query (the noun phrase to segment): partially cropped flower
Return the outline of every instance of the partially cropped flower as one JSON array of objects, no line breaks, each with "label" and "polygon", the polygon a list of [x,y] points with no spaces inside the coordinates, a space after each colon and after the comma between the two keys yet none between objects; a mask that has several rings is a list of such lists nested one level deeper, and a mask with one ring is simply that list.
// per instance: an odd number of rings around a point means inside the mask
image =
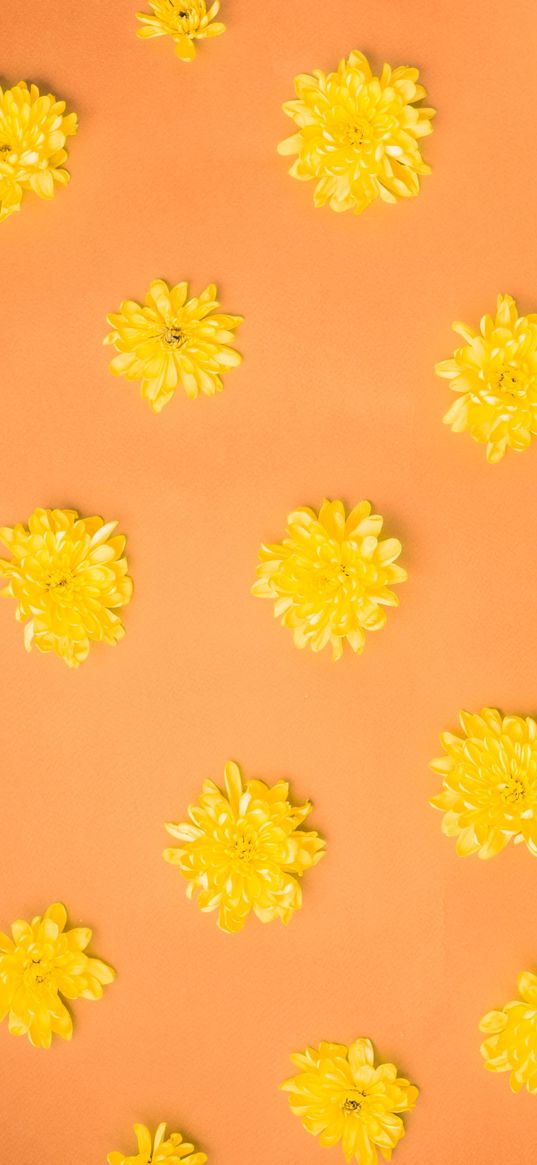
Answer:
[{"label": "partially cropped flower", "polygon": [[347,516],[343,502],[324,499],[318,514],[310,508],[300,508],[289,515],[287,537],[282,542],[261,546],[258,580],[252,588],[253,595],[274,600],[274,616],[292,630],[295,644],[299,649],[309,645],[316,653],[331,643],[333,659],[340,659],[346,640],[354,652],[361,653],[365,645],[367,631],[376,631],[385,625],[386,617],[385,606],[398,606],[399,600],[390,587],[407,579],[406,571],[396,563],[402,548],[398,539],[379,539],[383,518],[372,513],[369,502],[361,500]]},{"label": "partially cropped flower", "polygon": [[117,610],[129,602],[132,595],[132,581],[127,573],[128,565],[124,555],[125,537],[113,534],[117,522],[105,522],[98,516],[83,518],[74,510],[37,508],[28,520],[28,526],[0,527],[0,540],[11,553],[11,559],[0,559],[0,575],[9,581],[1,593],[17,600],[16,618],[25,624],[24,643],[28,652],[34,644],[42,652],[54,652],[71,667],[76,667],[87,658],[92,640],[115,645],[125,632]]},{"label": "partially cropped flower", "polygon": [[288,800],[289,786],[283,779],[272,786],[255,779],[244,781],[238,766],[230,761],[225,767],[225,792],[221,791],[211,780],[204,781],[199,802],[189,807],[190,823],[167,824],[165,829],[182,844],[164,851],[165,859],[178,867],[188,881],[187,894],[190,899],[198,892],[198,905],[203,912],[218,910],[218,926],[231,934],[240,931],[252,910],[263,923],[279,918],[286,924],[303,902],[299,880],[306,870],[316,865],[323,855],[325,843],[315,831],[307,832],[300,827],[311,811],[311,802],[296,807]]},{"label": "partially cropped flower", "polygon": [[137,35],[142,38],[150,38],[168,35],[173,39],[177,56],[182,60],[188,62],[196,57],[195,41],[221,35],[225,30],[225,25],[214,20],[220,9],[220,1],[216,0],[208,9],[205,0],[147,0],[153,14],[137,13],[137,18],[145,26],[137,31]]},{"label": "partially cropped flower", "polygon": [[182,1134],[176,1132],[166,1138],[166,1123],[161,1123],[158,1127],[153,1141],[149,1128],[141,1124],[135,1124],[134,1129],[137,1142],[137,1153],[128,1156],[119,1151],[109,1153],[107,1159],[109,1165],[173,1165],[205,1165],[208,1157],[203,1153],[196,1151],[194,1145],[183,1140]]},{"label": "partially cropped flower", "polygon": [[289,1093],[290,1109],[299,1117],[305,1129],[319,1138],[322,1146],[331,1147],[340,1143],[346,1162],[355,1161],[362,1165],[376,1165],[379,1150],[384,1160],[391,1160],[392,1152],[406,1132],[400,1114],[412,1110],[419,1090],[406,1079],[398,1076],[396,1066],[390,1063],[375,1064],[373,1045],[369,1039],[359,1038],[349,1046],[324,1042],[291,1056],[292,1063],[299,1069],[299,1073],[282,1084],[281,1088]]},{"label": "partially cropped flower", "polygon": [[298,131],[278,145],[279,154],[298,155],[289,172],[295,178],[305,181],[315,180],[314,205],[321,206],[327,202],[334,211],[360,213],[378,198],[390,203],[419,194],[419,176],[430,173],[430,168],[422,159],[419,140],[432,132],[431,120],[435,111],[417,104],[426,96],[426,90],[418,83],[419,69],[402,66],[393,69],[385,63],[379,77],[374,75],[365,55],[357,50],[341,61],[336,71],[326,74],[317,68],[312,75],[300,74],[295,79],[296,100],[285,102],[283,110],[296,124]]},{"label": "partially cropped flower", "polygon": [[460,712],[461,735],[444,732],[440,737],[446,755],[431,762],[431,768],[442,777],[443,791],[431,800],[431,805],[443,811],[442,830],[446,836],[457,838],[456,849],[460,856],[476,853],[484,859],[496,856],[513,838],[516,843],[525,842],[531,853],[537,856],[537,722],[530,717],[508,716],[503,718],[497,710],[485,708],[478,714]]},{"label": "partially cropped flower", "polygon": [[44,200],[54,197],[55,183],[65,185],[71,176],[63,167],[67,157],[65,146],[67,137],[74,135],[77,129],[77,119],[74,113],[65,116],[65,101],[58,101],[52,94],[42,95],[35,83],[29,87],[22,81],[10,89],[0,90],[0,221],[20,209],[24,191],[32,191]]},{"label": "partially cropped flower", "polygon": [[525,1086],[530,1093],[537,1094],[537,975],[527,971],[521,973],[518,979],[518,988],[521,999],[510,1001],[501,1010],[488,1012],[480,1022],[479,1029],[489,1037],[481,1044],[481,1053],[485,1060],[485,1067],[492,1072],[510,1072],[510,1087],[513,1092],[518,1092]]},{"label": "partially cropped flower", "polygon": [[468,431],[475,441],[486,444],[486,456],[489,463],[499,462],[508,448],[519,452],[526,449],[537,432],[537,314],[519,315],[515,300],[509,295],[498,295],[496,316],[484,315],[477,330],[457,320],[452,328],[467,342],[455,351],[452,358],[439,363],[434,367],[438,375],[451,381],[450,388],[459,395],[442,420],[455,432]]},{"label": "partially cropped flower", "polygon": [[110,372],[141,383],[141,396],[159,413],[181,384],[188,398],[196,398],[200,393],[210,396],[223,389],[222,374],[241,363],[242,357],[230,344],[234,341],[234,331],[244,321],[242,316],[219,313],[215,285],[210,285],[197,297],[188,298],[188,285],[185,281],[171,288],[163,280],[155,280],[151,284],[143,306],[132,300],[123,301],[118,314],[110,314],[106,319],[113,329],[106,337],[103,343],[114,345],[119,354],[110,363]]},{"label": "partially cropped flower", "polygon": [[49,1048],[54,1033],[67,1040],[71,1038],[73,1029],[71,1016],[60,996],[70,1000],[81,998],[95,1000],[101,998],[104,985],[111,983],[116,973],[105,963],[84,953],[91,940],[92,932],[86,926],[66,930],[67,915],[64,905],[57,903],[48,907],[43,916],[35,916],[31,922],[16,920],[11,927],[12,938],[0,932],[0,1021],[8,1016],[9,1031],[14,1035],[26,1035],[34,1046]]}]

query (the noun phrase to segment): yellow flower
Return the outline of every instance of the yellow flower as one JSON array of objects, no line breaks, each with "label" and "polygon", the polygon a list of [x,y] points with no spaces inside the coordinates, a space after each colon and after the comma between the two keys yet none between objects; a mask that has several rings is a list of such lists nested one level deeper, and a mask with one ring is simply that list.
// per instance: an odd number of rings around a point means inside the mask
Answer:
[{"label": "yellow flower", "polygon": [[406,571],[395,563],[403,548],[396,538],[379,540],[383,517],[372,513],[368,501],[362,501],[346,516],[343,502],[324,499],[318,514],[310,508],[300,508],[288,515],[288,536],[283,542],[261,546],[257,581],[251,589],[254,595],[275,600],[274,613],[282,624],[292,629],[295,645],[301,649],[308,644],[316,653],[330,643],[334,660],[341,658],[345,639],[355,652],[361,653],[365,645],[366,632],[379,630],[386,622],[385,606],[398,606],[399,599],[389,587],[407,579]]},{"label": "yellow flower", "polygon": [[537,314],[519,316],[515,300],[509,295],[498,295],[496,316],[484,315],[478,331],[458,321],[453,324],[453,330],[467,342],[455,351],[452,358],[435,365],[436,374],[451,381],[450,388],[459,395],[442,420],[456,433],[468,430],[475,441],[486,444],[486,456],[489,463],[499,462],[508,448],[518,451],[525,450],[537,432]]},{"label": "yellow flower", "polygon": [[493,1072],[510,1072],[510,1087],[513,1092],[518,1092],[525,1086],[530,1093],[537,1094],[537,976],[531,972],[522,972],[518,979],[518,988],[522,999],[508,1002],[501,1010],[488,1012],[480,1022],[479,1029],[489,1037],[481,1044],[481,1052],[486,1062],[484,1067]]},{"label": "yellow flower", "polygon": [[137,17],[145,26],[137,31],[137,35],[142,38],[150,38],[169,35],[175,43],[177,56],[182,60],[188,62],[196,57],[195,41],[221,35],[225,30],[225,24],[218,22],[213,22],[220,9],[220,2],[217,0],[207,9],[205,0],[148,0],[153,15],[137,12]]},{"label": "yellow flower", "polygon": [[190,899],[199,891],[198,904],[203,912],[219,910],[218,926],[229,934],[240,931],[252,909],[261,922],[269,922],[277,918],[288,924],[293,912],[302,905],[302,894],[298,879],[322,858],[325,844],[315,831],[307,832],[299,828],[311,810],[311,802],[294,807],[288,799],[289,784],[281,780],[271,787],[259,780],[243,781],[240,768],[230,761],[225,767],[225,794],[210,780],[204,781],[200,800],[188,810],[191,823],[166,824],[167,831],[182,843],[180,847],[164,850],[165,859],[178,867],[188,881],[187,894]]},{"label": "yellow flower", "polygon": [[109,1165],[161,1165],[205,1165],[208,1157],[203,1153],[197,1152],[192,1144],[184,1141],[181,1133],[173,1133],[166,1139],[166,1123],[161,1123],[158,1127],[153,1141],[149,1129],[141,1124],[135,1124],[134,1129],[138,1146],[136,1154],[127,1156],[117,1151],[109,1153],[107,1159]]},{"label": "yellow flower", "polygon": [[126,633],[116,610],[129,602],[132,595],[132,581],[127,573],[127,561],[124,555],[125,537],[112,535],[117,522],[105,522],[99,517],[81,518],[75,510],[49,510],[37,508],[28,520],[28,528],[22,525],[0,528],[0,540],[11,552],[11,560],[0,559],[0,576],[9,580],[1,594],[17,599],[16,619],[25,623],[24,640],[27,651],[35,644],[43,652],[54,652],[71,667],[76,667],[87,658],[91,641],[102,641],[114,645]]},{"label": "yellow flower", "polygon": [[532,854],[537,855],[537,723],[531,717],[523,718],[512,715],[503,718],[495,709],[485,708],[479,714],[459,713],[463,737],[445,731],[440,737],[447,755],[431,762],[431,768],[443,778],[443,792],[431,801],[432,806],[443,811],[442,830],[446,836],[457,837],[456,850],[462,856],[474,853],[484,859],[496,856],[513,838],[516,844],[524,841]]},{"label": "yellow flower", "polygon": [[70,1000],[80,998],[95,1000],[103,995],[103,986],[113,981],[116,973],[107,964],[84,953],[91,940],[91,929],[79,927],[65,930],[67,915],[64,905],[57,903],[50,906],[43,915],[34,917],[30,923],[19,919],[11,925],[12,939],[0,932],[0,1021],[8,1015],[9,1032],[14,1035],[26,1035],[34,1046],[49,1048],[53,1032],[65,1039],[71,1039],[73,1029],[71,1017],[60,996]]},{"label": "yellow flower", "polygon": [[200,392],[210,396],[223,389],[222,374],[241,363],[242,356],[230,345],[234,339],[234,331],[243,321],[243,316],[217,313],[216,285],[209,285],[199,296],[187,299],[188,285],[185,281],[171,288],[162,280],[155,280],[151,284],[143,306],[134,301],[123,301],[119,314],[110,314],[106,319],[114,330],[105,337],[104,344],[113,344],[119,353],[110,363],[110,372],[131,380],[141,380],[141,396],[148,401],[154,411],[159,412],[174,394],[179,382],[189,398],[196,398]]},{"label": "yellow flower", "polygon": [[297,125],[299,131],[279,144],[278,152],[285,155],[298,154],[289,172],[293,177],[304,181],[315,180],[314,205],[321,206],[328,202],[333,210],[360,213],[378,198],[390,203],[419,194],[419,175],[431,173],[420,154],[419,139],[432,132],[431,120],[435,111],[415,104],[426,96],[426,90],[418,83],[419,69],[402,66],[394,69],[384,64],[380,77],[373,75],[364,53],[354,51],[341,61],[336,72],[326,74],[317,68],[312,75],[302,74],[295,78],[296,99],[285,103],[282,109]]},{"label": "yellow flower", "polygon": [[321,1146],[332,1147],[340,1142],[346,1161],[354,1160],[363,1165],[376,1165],[379,1150],[385,1160],[391,1160],[393,1150],[404,1135],[405,1129],[400,1114],[412,1110],[419,1090],[406,1079],[398,1076],[395,1065],[388,1063],[375,1066],[373,1046],[369,1039],[359,1038],[349,1046],[325,1042],[290,1057],[300,1072],[280,1086],[289,1093],[290,1109],[300,1118],[305,1129],[320,1138]]},{"label": "yellow flower", "polygon": [[0,90],[0,221],[19,210],[24,191],[29,189],[43,199],[51,199],[54,195],[54,183],[67,184],[71,175],[62,167],[67,158],[65,147],[66,138],[75,134],[77,129],[77,119],[74,113],[64,116],[65,102],[59,101],[51,94],[41,96],[37,86],[33,84],[29,87],[22,81],[10,89]]}]

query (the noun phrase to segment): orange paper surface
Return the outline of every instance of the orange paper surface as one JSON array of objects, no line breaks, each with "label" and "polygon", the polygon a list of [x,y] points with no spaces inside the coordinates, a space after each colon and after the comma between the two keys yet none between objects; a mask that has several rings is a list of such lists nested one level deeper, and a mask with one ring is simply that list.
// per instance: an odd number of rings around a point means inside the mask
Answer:
[{"label": "orange paper surface", "polygon": [[[306,1134],[277,1087],[291,1072],[288,1053],[324,1039],[347,1043],[364,1034],[421,1088],[396,1158],[399,1165],[530,1165],[534,1158],[537,1100],[509,1094],[508,1078],[485,1073],[479,1054],[479,1017],[515,995],[517,972],[537,966],[537,864],[524,847],[512,847],[490,863],[458,858],[428,802],[440,783],[427,768],[443,728],[455,728],[459,706],[536,714],[536,449],[489,467],[482,448],[440,424],[453,396],[432,370],[453,349],[452,319],[476,323],[502,290],[517,295],[520,311],[537,310],[535,219],[535,11],[532,3],[358,3],[354,0],[226,0],[224,37],[204,43],[190,66],[176,60],[170,40],[137,41],[134,3],[3,0],[1,25],[3,82],[36,81],[78,113],[81,128],[70,144],[71,183],[48,204],[27,196],[21,213],[1,225],[2,525],[25,521],[35,506],[69,506],[119,521],[136,590],[118,648],[95,647],[78,673],[53,657],[25,653],[11,600],[0,605],[2,660],[1,924],[40,912],[56,898],[94,931],[93,948],[119,971],[101,1003],[75,1002],[75,1038],[42,1053],[0,1028],[2,1158],[22,1163],[99,1165],[114,1147],[131,1151],[131,1125],[164,1120],[192,1136],[213,1165],[315,1165],[344,1159]],[[293,130],[281,111],[298,72],[332,68],[352,48],[363,48],[375,64],[417,64],[438,117],[422,151],[433,167],[418,198],[353,217],[312,208],[312,186],[292,181],[275,145]],[[180,820],[207,775],[220,782],[229,757],[250,776],[290,778],[293,797],[315,802],[310,824],[327,838],[327,857],[304,881],[304,907],[287,928],[251,922],[240,936],[225,935],[185,897],[185,882],[162,859],[165,820]],[[384,631],[371,637],[361,658],[301,653],[251,590],[260,542],[282,537],[287,513],[298,505],[317,506],[325,495],[352,503],[367,496],[385,519],[385,535],[400,537],[409,578]],[[246,316],[236,343],[246,358],[218,398],[189,401],[180,392],[157,418],[130,385],[107,373],[106,316],[124,298],[140,299],[155,277],[190,280],[194,292],[215,280],[225,309]]]}]

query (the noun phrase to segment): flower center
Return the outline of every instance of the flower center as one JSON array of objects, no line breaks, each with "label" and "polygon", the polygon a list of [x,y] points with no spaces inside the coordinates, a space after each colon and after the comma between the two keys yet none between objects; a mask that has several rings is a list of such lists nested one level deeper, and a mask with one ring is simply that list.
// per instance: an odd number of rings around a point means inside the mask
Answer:
[{"label": "flower center", "polygon": [[363,1099],[366,1095],[365,1091],[360,1091],[356,1090],[352,1096],[346,1096],[342,1107],[344,1112],[352,1113],[356,1113],[360,1111],[363,1105]]},{"label": "flower center", "polygon": [[61,597],[66,597],[71,590],[71,585],[73,581],[73,576],[69,571],[60,568],[55,571],[51,571],[46,579],[45,586],[47,590]]},{"label": "flower center", "polygon": [[255,835],[249,830],[243,828],[238,830],[233,839],[231,850],[231,856],[241,864],[250,862],[254,857],[257,850],[257,843]]},{"label": "flower center", "polygon": [[12,149],[11,145],[4,143],[5,144],[0,144],[0,154],[5,153],[10,153]]},{"label": "flower center", "polygon": [[525,379],[521,371],[515,367],[507,366],[500,371],[497,381],[498,390],[509,396],[514,398],[524,396],[526,392],[526,386]]},{"label": "flower center", "polygon": [[524,799],[526,795],[526,788],[522,779],[517,776],[511,775],[508,780],[503,786],[501,792],[503,800],[509,804],[515,804]]},{"label": "flower center", "polygon": [[187,341],[187,337],[184,331],[179,326],[173,325],[166,328],[162,334],[162,339],[165,345],[176,350],[181,348]]},{"label": "flower center", "polygon": [[26,977],[30,984],[39,985],[47,982],[50,973],[50,969],[47,964],[44,964],[40,958],[33,958],[25,964],[25,971]]}]

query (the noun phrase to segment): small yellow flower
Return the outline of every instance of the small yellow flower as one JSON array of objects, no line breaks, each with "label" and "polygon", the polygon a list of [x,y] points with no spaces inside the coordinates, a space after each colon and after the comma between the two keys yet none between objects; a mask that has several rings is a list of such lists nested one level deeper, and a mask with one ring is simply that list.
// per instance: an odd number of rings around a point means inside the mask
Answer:
[{"label": "small yellow flower", "polygon": [[431,768],[443,778],[443,792],[431,800],[432,806],[443,811],[442,830],[446,836],[457,838],[456,849],[460,856],[476,853],[484,859],[496,856],[513,838],[516,843],[525,842],[531,853],[537,856],[537,723],[530,717],[523,718],[512,715],[503,718],[497,710],[485,707],[479,714],[459,713],[463,736],[445,732],[440,736],[446,755],[431,762]]},{"label": "small yellow flower", "polygon": [[284,155],[298,155],[289,172],[293,177],[304,181],[315,180],[314,205],[321,206],[328,202],[333,211],[360,213],[378,198],[390,203],[419,194],[419,176],[430,172],[420,153],[419,140],[432,132],[431,120],[435,110],[415,105],[426,96],[426,90],[418,83],[419,69],[403,66],[393,69],[385,63],[380,77],[373,75],[366,57],[358,50],[341,61],[336,72],[326,74],[317,68],[312,75],[302,74],[295,78],[296,99],[285,103],[282,110],[297,124],[298,131],[278,145],[278,152]]},{"label": "small yellow flower", "polygon": [[495,319],[487,314],[482,317],[478,331],[457,320],[452,327],[467,343],[455,351],[452,358],[435,365],[436,374],[451,381],[450,388],[459,395],[442,420],[456,433],[468,430],[475,441],[486,444],[486,456],[489,463],[498,463],[508,448],[518,451],[526,449],[537,432],[537,314],[519,316],[515,300],[509,295],[498,295]]},{"label": "small yellow flower", "polygon": [[311,811],[311,802],[295,807],[288,801],[289,783],[279,780],[273,787],[254,779],[244,782],[238,765],[230,761],[225,767],[225,793],[210,780],[204,781],[200,800],[188,810],[191,823],[166,824],[167,831],[182,843],[180,847],[164,850],[165,859],[178,867],[188,881],[187,894],[190,899],[199,891],[198,904],[202,911],[219,910],[218,926],[229,934],[240,931],[252,910],[263,923],[279,918],[286,924],[303,902],[299,878],[322,858],[325,844],[315,831],[307,832],[299,828]]},{"label": "small yellow flower", "polygon": [[37,508],[29,519],[27,528],[22,525],[0,528],[0,540],[12,554],[11,560],[0,559],[0,576],[9,579],[1,594],[17,599],[16,619],[25,623],[24,642],[28,652],[34,643],[43,652],[54,652],[71,667],[76,667],[87,658],[92,640],[114,645],[126,633],[116,610],[130,602],[133,582],[127,574],[128,566],[124,555],[125,537],[112,535],[117,522],[105,522],[99,517],[81,518],[75,510],[49,510]]},{"label": "small yellow flower", "polygon": [[113,344],[119,353],[110,363],[110,371],[116,375],[141,382],[141,396],[159,413],[181,384],[189,398],[194,399],[201,393],[210,396],[223,389],[222,374],[241,363],[242,356],[229,345],[233,342],[235,329],[243,322],[243,316],[217,313],[216,285],[209,285],[199,296],[187,299],[188,285],[185,281],[171,288],[163,280],[155,280],[151,284],[143,306],[131,300],[122,302],[119,314],[110,314],[106,319],[114,330],[105,337],[104,344]]},{"label": "small yellow flower", "polygon": [[365,645],[366,632],[379,630],[386,622],[385,606],[397,606],[399,601],[390,587],[407,579],[406,571],[395,563],[401,552],[401,543],[395,539],[378,539],[383,523],[382,517],[372,513],[368,501],[361,501],[347,516],[343,502],[324,499],[318,514],[310,508],[300,508],[288,515],[288,536],[281,543],[261,546],[257,580],[251,592],[259,597],[273,599],[275,617],[292,630],[295,645],[300,648],[308,646],[316,653],[330,643],[334,661],[342,656],[345,639],[356,653],[361,653]]},{"label": "small yellow flower", "polygon": [[109,1153],[107,1157],[108,1165],[172,1165],[205,1165],[207,1157],[204,1153],[196,1152],[193,1144],[184,1141],[181,1133],[173,1133],[166,1139],[166,1123],[161,1123],[158,1127],[153,1141],[149,1129],[141,1124],[135,1124],[134,1129],[138,1146],[136,1154],[127,1156],[121,1152],[116,1151]]},{"label": "small yellow flower", "polygon": [[492,1072],[510,1072],[510,1087],[515,1094],[525,1086],[530,1093],[537,1094],[537,976],[531,972],[522,972],[518,979],[518,989],[522,998],[509,1002],[501,1010],[488,1012],[480,1022],[479,1029],[489,1037],[481,1044],[481,1053],[485,1060],[485,1067]]},{"label": "small yellow flower", "polygon": [[150,38],[169,35],[175,43],[177,56],[182,60],[188,62],[196,57],[195,41],[221,35],[225,30],[225,24],[213,21],[220,9],[220,2],[217,0],[207,9],[205,0],[148,0],[149,6],[154,14],[137,13],[137,17],[145,26],[137,31],[137,35],[142,38]]},{"label": "small yellow flower", "polygon": [[281,1088],[289,1093],[290,1109],[300,1118],[305,1130],[320,1138],[321,1146],[332,1147],[340,1142],[346,1162],[354,1160],[362,1165],[376,1165],[379,1150],[385,1160],[391,1160],[393,1151],[406,1132],[400,1114],[412,1110],[419,1090],[406,1079],[397,1075],[397,1068],[391,1063],[375,1065],[373,1047],[370,1039],[360,1038],[349,1046],[324,1042],[291,1056],[291,1061],[300,1070],[298,1074],[282,1084]]},{"label": "small yellow flower", "polygon": [[43,915],[34,917],[31,922],[17,920],[11,925],[12,939],[0,932],[0,1021],[8,1015],[9,1032],[14,1035],[26,1035],[34,1046],[49,1048],[54,1033],[67,1040],[71,1039],[73,1028],[71,1017],[60,996],[70,1000],[80,998],[95,1000],[101,998],[104,985],[111,983],[116,973],[105,963],[84,953],[91,940],[91,929],[79,927],[65,930],[67,915],[64,905],[57,903],[50,906]]},{"label": "small yellow flower", "polygon": [[29,190],[46,200],[54,197],[54,183],[67,184],[71,175],[62,167],[67,158],[65,147],[66,139],[77,132],[77,119],[75,114],[64,115],[65,101],[59,101],[51,94],[41,95],[37,86],[33,84],[29,87],[22,81],[12,88],[0,91],[0,221],[20,209],[24,191]]}]

